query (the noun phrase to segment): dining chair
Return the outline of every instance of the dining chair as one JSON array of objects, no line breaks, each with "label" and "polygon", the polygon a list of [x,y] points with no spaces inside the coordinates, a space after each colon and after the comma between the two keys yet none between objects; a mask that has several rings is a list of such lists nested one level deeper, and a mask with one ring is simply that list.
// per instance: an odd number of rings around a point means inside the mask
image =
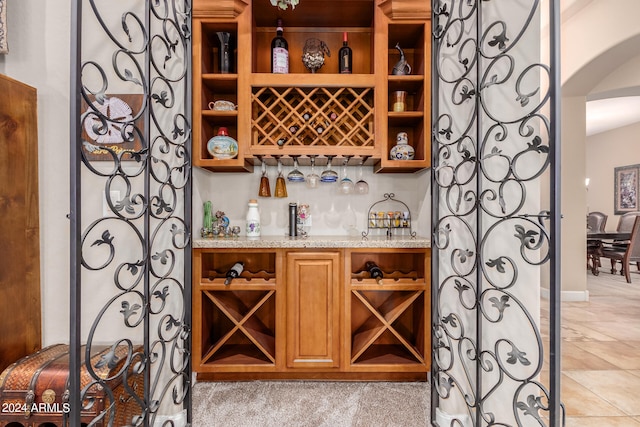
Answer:
[{"label": "dining chair", "polygon": [[625,247],[618,245],[608,245],[604,244],[601,250],[600,257],[609,258],[611,262],[611,273],[615,274],[616,270],[615,266],[619,261],[621,264],[621,274],[624,274],[626,279],[627,283],[631,283],[630,272],[631,263],[635,263],[639,272],[640,270],[640,216],[636,215],[631,230],[631,234],[629,242]]},{"label": "dining chair", "polygon": [[[640,215],[640,211],[632,211],[624,214],[620,216],[617,226],[616,231],[619,232],[631,232],[634,222],[635,218]],[[628,239],[623,241],[614,241],[613,245],[624,251],[629,243]]]},{"label": "dining chair", "polygon": [[633,212],[629,212],[624,214],[620,216],[617,226],[616,231],[621,232],[630,232],[632,229],[634,223],[635,217],[640,215],[640,212],[635,211]]},{"label": "dining chair", "polygon": [[609,216],[601,212],[593,211],[595,212],[589,212],[587,216],[587,229],[591,232],[604,232],[606,224],[608,217]]}]

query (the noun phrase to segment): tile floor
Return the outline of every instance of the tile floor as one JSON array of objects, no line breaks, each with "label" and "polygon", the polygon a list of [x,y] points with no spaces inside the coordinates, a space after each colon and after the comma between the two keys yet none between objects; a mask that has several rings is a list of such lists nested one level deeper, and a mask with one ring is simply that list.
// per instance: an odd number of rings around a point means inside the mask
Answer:
[{"label": "tile floor", "polygon": [[590,294],[590,302],[563,302],[562,308],[562,399],[566,408],[566,427],[640,427],[640,275],[632,274],[632,284],[627,284],[623,276],[609,274],[602,267],[599,277],[587,272],[588,289]]}]

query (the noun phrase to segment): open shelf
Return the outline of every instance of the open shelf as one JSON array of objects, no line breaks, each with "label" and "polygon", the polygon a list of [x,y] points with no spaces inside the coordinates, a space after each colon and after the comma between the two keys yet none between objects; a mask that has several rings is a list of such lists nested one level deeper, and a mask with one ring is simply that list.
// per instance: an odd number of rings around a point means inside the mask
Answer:
[{"label": "open shelf", "polygon": [[[388,22],[387,43],[387,87],[389,100],[393,99],[392,94],[397,91],[406,91],[406,108],[403,112],[394,111],[391,100],[387,106],[386,121],[386,139],[383,143],[380,161],[375,168],[375,172],[414,172],[429,167],[431,162],[430,141],[430,56],[428,40],[430,32],[430,21],[426,20],[422,22],[406,22],[392,21]],[[398,160],[390,158],[390,152],[397,142],[397,135],[401,132],[406,132],[408,137],[408,144],[414,148],[414,158],[410,160]],[[395,66],[401,58],[401,51],[411,70],[406,74],[393,74]]]},{"label": "open shelf", "polygon": [[[275,363],[275,320],[272,314],[275,308],[275,291],[229,291],[204,291],[202,302],[203,331],[208,332],[202,335],[202,363],[241,363],[243,359],[249,356],[264,363]],[[233,357],[233,351],[237,352],[237,357]]]},{"label": "open shelf", "polygon": [[365,265],[367,261],[374,261],[382,271],[384,275],[383,282],[385,284],[401,283],[414,284],[418,283],[422,285],[428,282],[428,277],[425,270],[428,261],[427,256],[423,251],[397,250],[393,252],[355,251],[351,253],[351,281],[352,285],[356,285],[377,284],[374,280],[369,278],[368,272],[366,272]]},{"label": "open shelf", "polygon": [[[425,303],[423,291],[365,291],[353,290],[351,300],[351,317],[352,329],[351,364],[358,364],[372,363],[374,358],[379,363],[391,363],[390,360],[402,356],[403,363],[424,363],[425,353],[423,333]],[[386,356],[383,351],[387,352]]]},{"label": "open shelf", "polygon": [[245,284],[257,286],[262,285],[275,286],[276,268],[276,253],[273,251],[269,252],[241,251],[231,252],[203,251],[200,258],[200,270],[194,274],[199,274],[201,285],[207,288],[212,285],[223,285],[226,273],[235,263],[240,261],[244,263],[244,267],[243,271],[238,278],[233,279],[230,290],[237,286],[240,289],[246,288]]}]

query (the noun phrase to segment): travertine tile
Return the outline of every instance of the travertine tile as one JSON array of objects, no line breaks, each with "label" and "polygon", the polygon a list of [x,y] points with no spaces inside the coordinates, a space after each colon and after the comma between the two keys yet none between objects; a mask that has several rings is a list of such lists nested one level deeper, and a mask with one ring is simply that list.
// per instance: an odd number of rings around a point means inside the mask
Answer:
[{"label": "travertine tile", "polygon": [[585,417],[571,416],[566,418],[566,427],[640,427],[640,421],[630,417]]},{"label": "travertine tile", "polygon": [[640,399],[638,399],[637,393],[640,388],[640,379],[626,371],[619,370],[603,371],[588,371],[568,371],[564,372],[563,377],[569,377],[577,383],[589,390],[603,400],[607,402],[624,412],[625,415],[640,416]]},{"label": "travertine tile", "polygon": [[561,399],[565,406],[567,415],[572,416],[622,416],[626,414],[590,390],[564,374],[561,379]]},{"label": "travertine tile", "polygon": [[621,369],[633,370],[640,369],[640,356],[636,348],[620,341],[602,342],[590,341],[592,342],[575,342],[576,346],[583,350],[598,356]]},{"label": "travertine tile", "polygon": [[571,341],[575,342],[580,341],[615,341],[615,338],[609,335],[597,331],[583,324],[576,323],[562,324],[562,340]]},{"label": "travertine tile", "polygon": [[[595,331],[622,341],[640,341],[640,323],[634,320],[624,320],[626,321],[606,322],[593,322],[585,323],[584,326]],[[635,310],[637,310],[636,306]]]},{"label": "travertine tile", "polygon": [[595,354],[585,351],[572,342],[564,342],[562,345],[562,367],[563,371],[570,370],[614,370],[619,368]]}]

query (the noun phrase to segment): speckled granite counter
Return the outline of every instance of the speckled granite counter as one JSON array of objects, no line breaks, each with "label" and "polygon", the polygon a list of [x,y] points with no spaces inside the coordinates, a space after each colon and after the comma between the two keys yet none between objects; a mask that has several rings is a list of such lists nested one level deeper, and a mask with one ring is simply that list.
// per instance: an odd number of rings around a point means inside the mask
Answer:
[{"label": "speckled granite counter", "polygon": [[193,248],[281,248],[285,249],[290,248],[429,248],[431,245],[430,239],[418,236],[414,239],[399,236],[388,239],[386,237],[372,236],[367,238],[366,240],[359,236],[310,236],[305,238],[299,237],[294,238],[283,236],[263,236],[259,238],[249,238],[242,236],[241,237],[231,238],[204,239],[200,238],[193,241]]}]

